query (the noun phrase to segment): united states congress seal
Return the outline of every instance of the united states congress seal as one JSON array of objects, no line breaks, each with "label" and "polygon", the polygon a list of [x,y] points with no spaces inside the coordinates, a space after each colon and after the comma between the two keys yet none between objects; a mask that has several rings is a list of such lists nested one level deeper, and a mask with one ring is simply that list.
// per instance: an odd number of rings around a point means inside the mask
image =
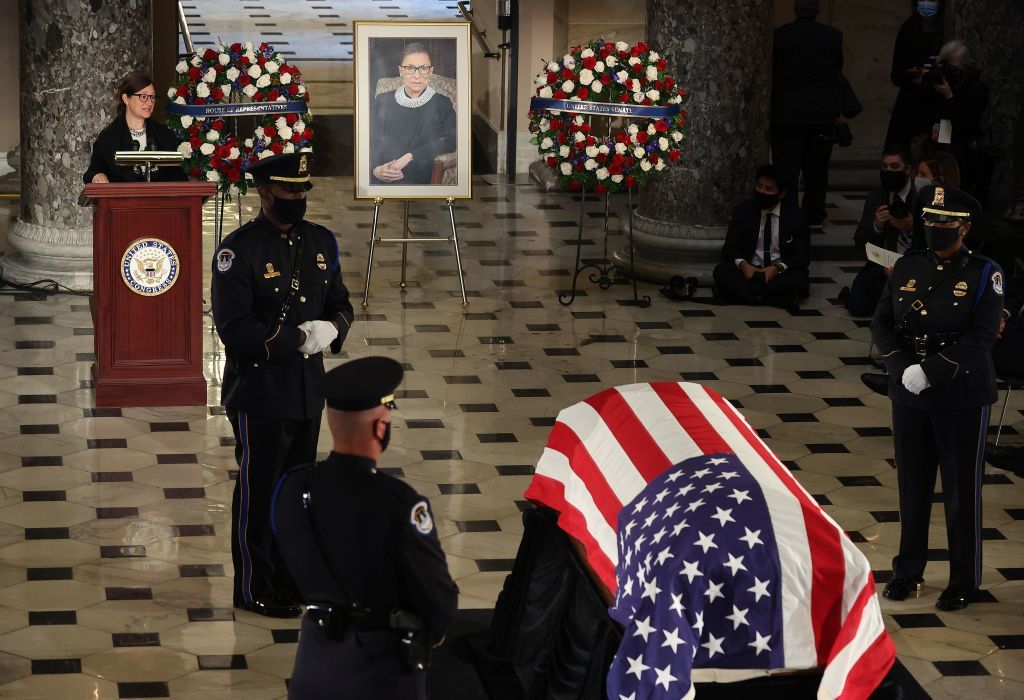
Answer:
[{"label": "united states congress seal", "polygon": [[172,287],[178,278],[179,268],[179,259],[174,249],[165,241],[155,238],[140,238],[131,243],[124,253],[121,263],[121,276],[126,285],[139,295],[148,296],[156,296],[162,294]]}]

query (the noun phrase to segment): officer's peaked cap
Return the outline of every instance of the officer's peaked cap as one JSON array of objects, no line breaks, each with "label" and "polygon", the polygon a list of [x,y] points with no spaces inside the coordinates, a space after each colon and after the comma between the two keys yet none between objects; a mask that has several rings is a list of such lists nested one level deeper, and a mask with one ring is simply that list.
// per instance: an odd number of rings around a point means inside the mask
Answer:
[{"label": "officer's peaked cap", "polygon": [[293,187],[303,187],[306,191],[312,188],[309,175],[310,154],[306,152],[301,152],[271,156],[258,161],[248,168],[253,177],[253,182],[256,186],[267,185],[274,183]]},{"label": "officer's peaked cap", "polygon": [[923,217],[926,221],[942,223],[950,221],[967,221],[978,216],[982,212],[981,204],[971,195],[958,189],[939,185],[931,185],[921,189],[917,194],[922,206]]},{"label": "officer's peaked cap", "polygon": [[402,380],[404,372],[401,364],[391,358],[372,356],[349,361],[327,372],[324,381],[324,393],[327,405],[332,409],[355,412],[372,409],[382,405],[395,408],[394,393]]}]

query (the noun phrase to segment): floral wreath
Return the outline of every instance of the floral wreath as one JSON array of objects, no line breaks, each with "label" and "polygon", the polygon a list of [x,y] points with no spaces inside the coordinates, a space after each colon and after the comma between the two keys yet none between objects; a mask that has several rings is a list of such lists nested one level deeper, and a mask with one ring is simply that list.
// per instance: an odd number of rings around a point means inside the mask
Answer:
[{"label": "floral wreath", "polygon": [[[217,45],[176,64],[176,81],[167,93],[173,104],[168,109],[167,125],[176,133],[181,142],[178,149],[185,158],[183,167],[190,177],[215,182],[221,190],[244,193],[252,177],[248,170],[257,160],[277,154],[311,150],[312,131],[308,124],[313,118],[305,106],[310,98],[298,68],[287,64],[276,49],[265,42],[255,48],[251,42]],[[178,114],[173,105],[199,106],[246,103],[281,103],[302,102],[303,112],[279,110],[276,114],[263,113],[257,108],[248,111],[255,114],[256,126],[252,137],[240,142],[236,135],[228,132],[225,117]]]},{"label": "floral wreath", "polygon": [[[556,171],[561,181],[573,190],[583,188],[601,194],[625,190],[644,184],[653,173],[680,161],[687,113],[678,107],[687,93],[668,72],[667,62],[643,41],[631,46],[624,42],[591,41],[586,47],[576,46],[559,60],[550,62],[535,78],[537,101],[542,108],[533,107],[529,113],[531,138],[548,166]],[[610,116],[617,113],[623,116],[623,129],[608,139],[593,135],[589,124],[580,112]],[[569,102],[591,103],[577,112],[570,108]],[[552,100],[562,100],[564,109],[551,109]]]}]

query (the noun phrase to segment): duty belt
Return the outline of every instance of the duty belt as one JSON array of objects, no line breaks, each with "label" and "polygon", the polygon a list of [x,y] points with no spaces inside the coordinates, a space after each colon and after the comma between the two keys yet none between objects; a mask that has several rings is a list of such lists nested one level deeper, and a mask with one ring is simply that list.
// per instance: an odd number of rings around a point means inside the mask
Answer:
[{"label": "duty belt", "polygon": [[920,357],[925,358],[940,352],[942,348],[958,341],[961,335],[959,332],[949,332],[920,335],[900,335],[900,342],[902,349]]},{"label": "duty belt", "polygon": [[320,603],[310,603],[307,607],[307,614],[317,625],[329,639],[338,640],[350,629],[371,630],[391,629],[390,616],[367,611],[355,611],[347,609],[343,606]]}]

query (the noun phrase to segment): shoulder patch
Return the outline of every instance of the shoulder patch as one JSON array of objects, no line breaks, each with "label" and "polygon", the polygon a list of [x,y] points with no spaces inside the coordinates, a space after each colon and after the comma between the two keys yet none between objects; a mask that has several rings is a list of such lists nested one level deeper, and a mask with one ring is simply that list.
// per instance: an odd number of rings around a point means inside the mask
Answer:
[{"label": "shoulder patch", "polygon": [[1002,296],[1004,292],[1003,287],[1003,282],[1002,273],[998,270],[992,273],[991,278],[993,289],[997,295]]},{"label": "shoulder patch", "polygon": [[434,530],[434,526],[427,502],[424,500],[416,503],[412,508],[410,514],[410,522],[421,535],[428,535]]},{"label": "shoulder patch", "polygon": [[230,270],[236,257],[234,252],[229,248],[221,248],[218,252],[216,258],[216,265],[219,272],[224,273]]}]

